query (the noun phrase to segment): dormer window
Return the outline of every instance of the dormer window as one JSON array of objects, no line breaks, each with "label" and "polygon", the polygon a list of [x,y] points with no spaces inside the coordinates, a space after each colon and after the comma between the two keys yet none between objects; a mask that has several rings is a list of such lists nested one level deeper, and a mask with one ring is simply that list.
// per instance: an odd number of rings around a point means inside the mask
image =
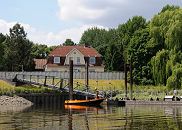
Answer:
[{"label": "dormer window", "polygon": [[60,57],[54,57],[54,62],[55,64],[59,64],[60,62]]},{"label": "dormer window", "polygon": [[95,64],[96,62],[95,57],[90,57],[89,60],[90,65],[91,64]]}]

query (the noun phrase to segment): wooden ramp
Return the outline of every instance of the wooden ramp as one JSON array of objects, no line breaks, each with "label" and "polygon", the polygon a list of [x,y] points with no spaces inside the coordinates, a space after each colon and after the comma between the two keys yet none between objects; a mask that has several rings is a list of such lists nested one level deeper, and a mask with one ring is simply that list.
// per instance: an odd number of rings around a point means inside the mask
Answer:
[{"label": "wooden ramp", "polygon": [[[68,82],[68,79],[62,79],[59,77],[51,76],[35,75],[29,75],[21,74],[17,74],[13,80],[15,82],[18,84],[18,83],[23,84],[29,84],[34,85],[47,87],[57,91],[64,92],[69,92],[69,88],[68,83],[65,85],[63,85],[64,82]],[[73,92],[73,94],[84,96],[86,96],[90,98],[92,98],[96,96],[96,94],[95,93],[83,91],[74,89]],[[102,97],[104,96],[100,95],[98,96]]]}]

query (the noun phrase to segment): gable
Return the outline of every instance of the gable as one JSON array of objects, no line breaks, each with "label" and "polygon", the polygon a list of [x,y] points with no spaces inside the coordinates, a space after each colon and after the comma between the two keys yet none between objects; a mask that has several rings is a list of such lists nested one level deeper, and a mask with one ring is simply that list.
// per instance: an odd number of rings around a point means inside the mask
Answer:
[{"label": "gable", "polygon": [[66,56],[65,63],[63,64],[69,64],[69,60],[72,59],[75,65],[76,63],[77,65],[78,58],[80,60],[80,64],[85,64],[84,57],[84,56],[80,51],[75,48],[71,50]]}]

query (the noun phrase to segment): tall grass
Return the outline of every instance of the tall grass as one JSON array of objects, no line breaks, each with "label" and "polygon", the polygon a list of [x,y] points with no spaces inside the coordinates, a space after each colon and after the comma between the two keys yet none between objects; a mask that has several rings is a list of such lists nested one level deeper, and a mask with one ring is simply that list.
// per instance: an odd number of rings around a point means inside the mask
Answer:
[{"label": "tall grass", "polygon": [[14,87],[10,84],[9,84],[6,82],[2,80],[0,80],[0,95],[7,94],[5,95],[10,95],[10,94],[15,92],[15,87]]},{"label": "tall grass", "polygon": [[18,94],[37,93],[48,93],[55,92],[50,89],[45,87],[27,86],[29,85],[16,87],[2,80],[0,80],[0,95],[9,95]]},{"label": "tall grass", "polygon": [[[124,81],[122,80],[89,80],[89,89],[94,90],[96,88],[99,90],[105,90],[103,91],[114,90],[123,90],[124,88]],[[85,86],[85,80],[80,79],[76,79],[75,81],[74,79],[74,87],[76,87],[77,81],[79,85],[84,88]]]}]

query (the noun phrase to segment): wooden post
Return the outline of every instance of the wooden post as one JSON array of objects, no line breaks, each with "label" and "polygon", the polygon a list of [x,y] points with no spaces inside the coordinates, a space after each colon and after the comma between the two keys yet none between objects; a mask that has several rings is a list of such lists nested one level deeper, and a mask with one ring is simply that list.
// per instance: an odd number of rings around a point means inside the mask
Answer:
[{"label": "wooden post", "polygon": [[127,64],[125,62],[124,66],[125,78],[125,99],[127,99]]},{"label": "wooden post", "polygon": [[73,100],[73,60],[70,60],[70,70],[69,83],[69,96],[70,100]]},{"label": "wooden post", "polygon": [[45,75],[44,86],[46,86],[47,75],[46,77]]},{"label": "wooden post", "polygon": [[63,85],[63,79],[60,79],[60,89],[62,89]]},{"label": "wooden post", "polygon": [[132,69],[132,57],[130,60],[130,91],[131,101],[133,98],[133,82]]},{"label": "wooden post", "polygon": [[[89,63],[88,59],[86,59],[85,72],[86,75],[84,76],[86,77],[85,82],[86,88],[86,92],[88,92],[88,87],[89,81],[88,74],[89,76],[88,71],[88,65],[89,65],[88,61]],[[87,95],[86,97],[86,101],[88,99]]]},{"label": "wooden post", "polygon": [[52,85],[54,85],[54,81],[55,77],[53,75]]}]

